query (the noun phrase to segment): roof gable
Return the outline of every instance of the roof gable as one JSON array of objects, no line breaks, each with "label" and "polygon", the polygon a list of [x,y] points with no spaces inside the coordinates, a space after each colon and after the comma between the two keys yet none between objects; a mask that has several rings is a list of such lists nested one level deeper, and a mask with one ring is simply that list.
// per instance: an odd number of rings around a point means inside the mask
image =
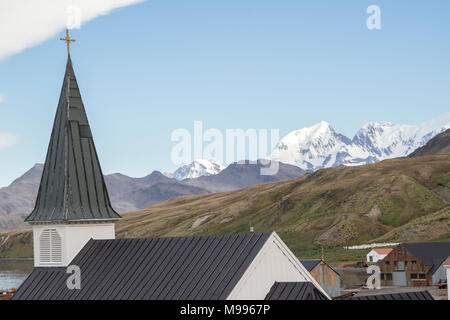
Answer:
[{"label": "roof gable", "polygon": [[303,259],[305,260],[300,260],[300,261],[302,264],[309,272],[323,260],[319,259]]},{"label": "roof gable", "polygon": [[429,243],[409,243],[401,244],[407,251],[422,261],[425,265],[434,267],[428,273],[433,274],[447,257],[450,255],[450,242],[431,242]]},{"label": "roof gable", "polygon": [[106,220],[119,219],[120,217],[112,208],[95,147],[92,135],[79,89],[69,55],[66,68],[64,79],[44,167],[34,211],[24,220],[30,222],[96,220]]},{"label": "roof gable", "polygon": [[376,248],[372,250],[374,251],[378,254],[383,255],[387,255],[394,249],[390,248]]},{"label": "roof gable", "polygon": [[267,232],[235,235],[192,237],[140,239],[90,240],[70,264],[80,266],[82,283],[81,290],[69,290],[66,286],[67,275],[64,268],[35,268],[16,293],[13,299],[90,300],[116,300],[120,299],[131,300],[193,300],[226,299],[271,234]]},{"label": "roof gable", "polygon": [[310,272],[321,262],[327,267],[340,277],[340,274],[332,267],[327,263],[324,261],[320,259],[309,259],[305,260],[300,260],[300,261],[305,268],[306,269]]}]

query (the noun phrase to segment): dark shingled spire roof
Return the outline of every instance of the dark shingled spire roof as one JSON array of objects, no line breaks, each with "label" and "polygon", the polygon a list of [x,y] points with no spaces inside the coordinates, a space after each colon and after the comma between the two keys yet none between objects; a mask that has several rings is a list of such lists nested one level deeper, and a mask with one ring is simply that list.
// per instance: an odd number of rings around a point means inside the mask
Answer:
[{"label": "dark shingled spire roof", "polygon": [[24,221],[31,222],[58,221],[103,220],[120,219],[120,216],[112,208],[94,144],[90,128],[73,69],[71,60],[69,55],[64,79],[49,145],[37,199],[34,210]]}]

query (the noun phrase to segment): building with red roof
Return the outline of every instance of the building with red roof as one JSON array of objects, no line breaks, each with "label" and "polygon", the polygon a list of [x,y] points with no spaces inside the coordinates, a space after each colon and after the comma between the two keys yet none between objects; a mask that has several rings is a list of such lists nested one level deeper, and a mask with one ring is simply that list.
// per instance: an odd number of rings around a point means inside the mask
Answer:
[{"label": "building with red roof", "polygon": [[367,255],[367,262],[372,262],[376,263],[379,261],[384,259],[393,249],[391,248],[373,248]]}]

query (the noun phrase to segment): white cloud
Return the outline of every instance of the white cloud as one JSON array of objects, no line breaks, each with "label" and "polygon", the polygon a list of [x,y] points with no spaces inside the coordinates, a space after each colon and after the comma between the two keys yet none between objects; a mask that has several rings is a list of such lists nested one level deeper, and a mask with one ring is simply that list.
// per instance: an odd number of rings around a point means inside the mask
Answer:
[{"label": "white cloud", "polygon": [[52,37],[56,37],[66,26],[72,27],[76,27],[78,21],[82,24],[99,16],[108,14],[114,9],[145,1],[146,0],[38,0],[0,0],[0,60],[17,53],[29,47],[35,46]]},{"label": "white cloud", "polygon": [[3,102],[5,97],[4,94],[0,93],[0,104]]},{"label": "white cloud", "polygon": [[2,149],[13,145],[17,143],[18,141],[19,140],[17,135],[9,133],[0,133],[0,149]]}]

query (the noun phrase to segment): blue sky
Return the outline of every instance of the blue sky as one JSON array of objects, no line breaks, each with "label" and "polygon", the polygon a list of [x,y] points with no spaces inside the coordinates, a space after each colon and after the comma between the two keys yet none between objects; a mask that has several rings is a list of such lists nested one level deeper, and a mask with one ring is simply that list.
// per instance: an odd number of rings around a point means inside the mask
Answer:
[{"label": "blue sky", "polygon": [[[72,58],[104,173],[120,172],[132,176],[144,176],[153,170],[170,171],[176,168],[171,162],[171,133],[178,128],[193,130],[193,121],[202,120],[205,128],[268,128],[279,128],[282,136],[293,130],[325,120],[331,123],[336,131],[352,137],[361,126],[370,121],[387,121],[406,124],[416,124],[449,112],[450,90],[450,25],[448,1],[363,1],[345,0],[337,1],[243,0],[210,1],[153,0],[119,9],[90,21],[70,34],[78,41],[72,46]],[[0,107],[0,132],[16,134],[19,140],[16,144],[0,150],[0,186],[5,186],[36,163],[44,160],[61,87],[66,60],[65,45],[57,39],[64,34],[62,28],[59,35],[0,61],[0,94],[5,95]],[[371,31],[366,28],[367,7],[373,4],[381,6],[382,30]]]}]

